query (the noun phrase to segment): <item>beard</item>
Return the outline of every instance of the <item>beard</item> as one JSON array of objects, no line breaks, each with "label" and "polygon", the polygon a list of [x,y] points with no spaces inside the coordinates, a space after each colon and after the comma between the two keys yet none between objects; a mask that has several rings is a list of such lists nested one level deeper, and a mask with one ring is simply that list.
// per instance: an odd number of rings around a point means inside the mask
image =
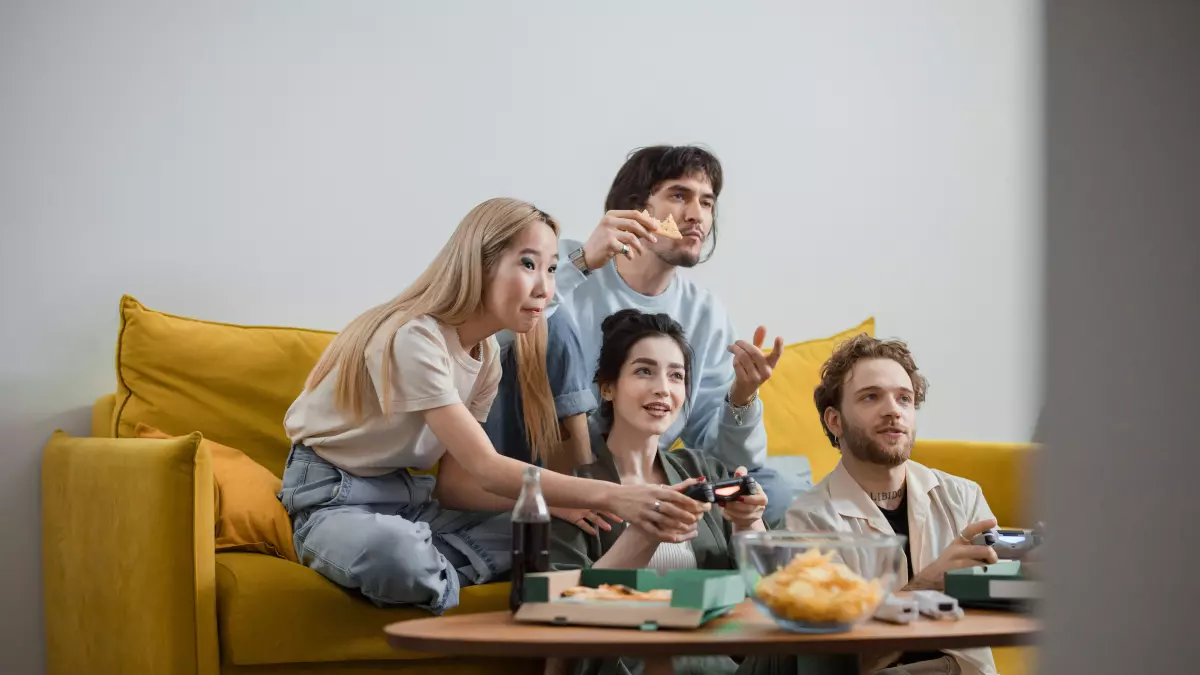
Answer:
[{"label": "beard", "polygon": [[664,262],[675,267],[692,268],[698,264],[700,257],[699,253],[694,254],[689,251],[681,251],[673,249],[665,252],[656,252],[656,255]]},{"label": "beard", "polygon": [[655,255],[659,257],[660,261],[664,262],[675,267],[694,268],[700,261],[700,253],[693,253],[689,251],[680,251],[672,250],[664,252],[655,252]]},{"label": "beard", "polygon": [[897,445],[886,445],[863,429],[853,425],[843,420],[844,431],[840,443],[841,449],[860,461],[867,463],[888,467],[894,467],[904,463],[910,458],[916,430],[910,429],[908,435]]}]

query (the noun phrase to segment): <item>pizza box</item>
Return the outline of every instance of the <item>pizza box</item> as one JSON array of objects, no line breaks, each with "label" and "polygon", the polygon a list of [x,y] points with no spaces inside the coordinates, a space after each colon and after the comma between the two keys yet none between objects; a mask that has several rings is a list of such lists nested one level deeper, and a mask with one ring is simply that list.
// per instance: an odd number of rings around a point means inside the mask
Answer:
[{"label": "pizza box", "polygon": [[1041,594],[1040,582],[1023,567],[1020,561],[1003,560],[991,565],[970,567],[947,572],[945,578],[945,593],[957,599],[960,605],[967,608],[1007,609],[1017,611],[1031,611]]},{"label": "pizza box", "polygon": [[[747,596],[744,583],[737,570],[675,570],[664,573],[646,569],[628,570],[588,569],[530,574],[524,578],[524,602],[513,617],[518,621],[562,625],[580,625],[637,628],[644,630],[663,628],[696,628],[710,620],[728,613]],[[670,600],[602,600],[563,596],[564,591],[577,587],[596,588],[604,584],[625,586],[643,592],[664,589],[671,590]]]}]

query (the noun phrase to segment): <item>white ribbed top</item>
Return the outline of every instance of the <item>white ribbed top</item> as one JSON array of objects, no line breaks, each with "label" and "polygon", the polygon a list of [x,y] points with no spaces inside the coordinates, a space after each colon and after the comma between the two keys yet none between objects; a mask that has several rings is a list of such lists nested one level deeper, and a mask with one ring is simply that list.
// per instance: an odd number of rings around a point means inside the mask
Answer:
[{"label": "white ribbed top", "polygon": [[680,543],[660,543],[655,553],[648,564],[648,568],[661,572],[680,569],[697,569],[696,557],[690,541]]}]

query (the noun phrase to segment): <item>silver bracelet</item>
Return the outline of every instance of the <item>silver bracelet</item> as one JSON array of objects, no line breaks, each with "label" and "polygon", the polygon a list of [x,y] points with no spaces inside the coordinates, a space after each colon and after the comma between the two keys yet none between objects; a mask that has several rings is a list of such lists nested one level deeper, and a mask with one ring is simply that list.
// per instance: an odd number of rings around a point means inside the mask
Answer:
[{"label": "silver bracelet", "polygon": [[742,415],[750,410],[758,397],[757,389],[753,394],[750,400],[744,405],[739,406],[732,403],[731,396],[731,390],[726,393],[725,400],[726,404],[730,407],[736,426],[742,426],[743,422]]}]

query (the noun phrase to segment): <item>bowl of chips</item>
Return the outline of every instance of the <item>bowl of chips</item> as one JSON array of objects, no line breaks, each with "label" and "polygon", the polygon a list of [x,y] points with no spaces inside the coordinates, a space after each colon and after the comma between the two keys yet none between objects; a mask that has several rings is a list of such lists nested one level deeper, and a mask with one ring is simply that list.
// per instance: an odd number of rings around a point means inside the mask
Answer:
[{"label": "bowl of chips", "polygon": [[804,633],[835,633],[849,631],[857,624],[871,617],[884,598],[896,589],[904,563],[903,550],[905,538],[899,535],[767,531],[738,533],[734,543],[738,564],[750,597],[756,606],[786,630]]}]

